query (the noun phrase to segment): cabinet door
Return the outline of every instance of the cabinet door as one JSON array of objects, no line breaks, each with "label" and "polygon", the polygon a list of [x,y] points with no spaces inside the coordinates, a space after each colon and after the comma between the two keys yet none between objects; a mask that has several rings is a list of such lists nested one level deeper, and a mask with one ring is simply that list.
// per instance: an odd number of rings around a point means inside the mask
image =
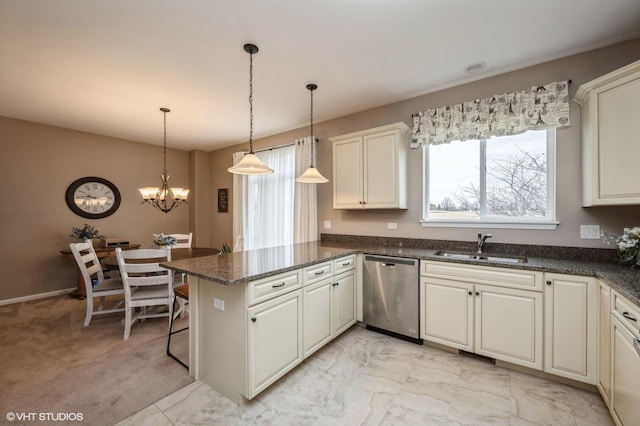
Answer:
[{"label": "cabinet door", "polygon": [[474,309],[473,304],[473,285],[462,282],[422,277],[421,282],[421,336],[424,340],[431,341],[472,352],[474,343],[473,334]]},{"label": "cabinet door", "polygon": [[610,407],[611,363],[610,365],[611,335],[611,291],[609,286],[603,283],[598,281],[598,289],[599,289],[597,306],[597,334],[596,338],[597,352],[596,384],[606,404]]},{"label": "cabinet door", "polygon": [[640,349],[636,338],[616,317],[612,317],[611,329],[612,347],[611,353],[612,367],[611,400],[611,411],[617,424],[626,425],[637,425],[640,418],[640,367]]},{"label": "cabinet door", "polygon": [[545,274],[545,371],[557,375],[592,384],[596,383],[595,379],[596,329],[595,325],[597,288],[595,279],[587,277],[553,274]]},{"label": "cabinet door", "polygon": [[356,322],[356,296],[355,275],[353,271],[336,276],[333,283],[333,298],[334,324],[333,328],[334,332],[334,337],[340,334]]},{"label": "cabinet door", "polygon": [[365,135],[363,139],[364,149],[364,174],[363,185],[365,209],[394,208],[406,208],[406,183],[403,178],[401,187],[401,173],[406,173],[406,168],[402,166],[403,162],[399,160],[401,139],[398,131],[388,131],[369,135]]},{"label": "cabinet door", "polygon": [[254,306],[248,310],[248,347],[249,391],[248,399],[252,398],[302,361],[302,290],[300,289],[287,294]]},{"label": "cabinet door", "polygon": [[332,290],[334,282],[331,278],[303,287],[303,301],[304,305],[303,312],[303,345],[305,358],[311,354],[331,340],[333,336],[332,329]]},{"label": "cabinet door", "polygon": [[346,209],[363,208],[363,162],[362,137],[356,137],[342,141],[333,143],[333,209]]},{"label": "cabinet door", "polygon": [[475,353],[540,370],[542,369],[543,307],[542,302],[543,298],[542,293],[479,285],[475,286]]},{"label": "cabinet door", "polygon": [[640,129],[640,121],[638,117],[640,113],[640,72],[637,72],[632,80],[621,84],[615,84],[598,94],[597,100],[598,116],[597,130],[599,147],[599,198],[605,203],[609,200],[629,200],[625,203],[640,204],[640,169],[637,165],[637,160],[640,156],[640,144],[636,143]]}]

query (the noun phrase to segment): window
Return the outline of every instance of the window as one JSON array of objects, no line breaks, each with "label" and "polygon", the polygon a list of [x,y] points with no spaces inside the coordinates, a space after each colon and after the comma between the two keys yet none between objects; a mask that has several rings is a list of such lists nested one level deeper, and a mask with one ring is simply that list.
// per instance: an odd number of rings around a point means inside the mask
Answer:
[{"label": "window", "polygon": [[424,147],[424,163],[425,199],[423,226],[451,226],[556,229],[555,216],[555,129],[524,132],[520,135],[495,137],[485,140],[456,141],[445,144]]},{"label": "window", "polygon": [[293,207],[295,168],[295,146],[284,147],[257,153],[258,157],[266,164],[273,168],[275,172],[269,175],[255,175],[247,176],[246,197],[246,203],[243,221],[244,249],[246,250],[277,246],[293,243],[294,208]]}]

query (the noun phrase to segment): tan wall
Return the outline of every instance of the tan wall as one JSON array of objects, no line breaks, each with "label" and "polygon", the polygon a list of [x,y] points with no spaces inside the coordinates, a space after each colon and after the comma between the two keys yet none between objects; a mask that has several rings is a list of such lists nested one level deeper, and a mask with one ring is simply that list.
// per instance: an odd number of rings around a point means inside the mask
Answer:
[{"label": "tan wall", "polygon": [[[2,279],[0,286],[0,301],[25,296],[51,292],[75,286],[74,262],[63,260],[59,251],[75,240],[69,236],[72,227],[88,223],[98,228],[105,236],[129,238],[133,242],[148,246],[152,243],[152,233],[189,232],[189,208],[183,206],[167,215],[147,205],[141,205],[137,187],[159,185],[162,168],[162,147],[128,141],[2,117],[0,117],[0,183],[4,193],[0,205],[0,268]],[[65,192],[71,182],[84,176],[98,176],[109,180],[117,186],[122,196],[121,206],[115,214],[103,219],[89,220],[76,215],[70,211],[65,202]],[[189,153],[170,149],[167,154],[167,166],[174,186],[189,187]]]},{"label": "tan wall", "polygon": [[[471,241],[479,231],[493,233],[493,242],[589,247],[603,246],[599,240],[580,240],[579,235],[579,224],[599,224],[605,232],[620,234],[624,226],[640,225],[640,206],[581,208],[580,133],[580,106],[571,104],[571,126],[557,131],[557,218],[560,223],[556,231],[452,228],[422,228],[418,222],[422,214],[422,150],[411,150],[409,160],[409,208],[405,210],[357,211],[332,210],[332,183],[318,185],[318,230],[325,233]],[[513,92],[532,86],[558,80],[571,79],[570,94],[572,98],[580,84],[640,59],[640,39],[577,55],[455,87],[314,125],[318,139],[318,168],[327,178],[332,176],[331,143],[327,138],[343,134],[401,121],[411,125],[411,114],[424,109],[472,100],[504,92]],[[231,165],[231,153],[246,148],[245,144],[211,152],[212,175],[211,185],[213,190],[217,187],[231,187],[231,176],[225,169]],[[231,241],[231,213],[224,215],[213,213],[212,242]],[[308,127],[255,141],[257,148],[280,145],[308,134]],[[324,230],[322,226],[324,219],[332,222],[332,230]],[[397,230],[387,230],[386,222],[397,222]],[[321,97],[323,88],[321,81],[315,98]]]}]

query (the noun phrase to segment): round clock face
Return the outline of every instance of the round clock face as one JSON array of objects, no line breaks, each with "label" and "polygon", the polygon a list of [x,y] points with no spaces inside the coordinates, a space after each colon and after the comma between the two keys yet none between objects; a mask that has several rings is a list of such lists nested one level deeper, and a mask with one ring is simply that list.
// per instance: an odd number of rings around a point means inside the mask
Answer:
[{"label": "round clock face", "polygon": [[109,181],[105,179],[97,177],[84,177],[73,182],[68,188],[66,192],[66,201],[68,206],[73,212],[82,217],[93,219],[103,218],[115,213],[119,206],[121,201],[121,197],[119,191],[115,185]]}]

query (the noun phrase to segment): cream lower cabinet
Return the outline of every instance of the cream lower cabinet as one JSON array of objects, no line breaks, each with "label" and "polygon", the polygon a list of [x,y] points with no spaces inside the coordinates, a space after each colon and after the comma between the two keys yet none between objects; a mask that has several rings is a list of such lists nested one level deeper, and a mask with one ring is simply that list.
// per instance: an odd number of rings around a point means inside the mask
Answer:
[{"label": "cream lower cabinet", "polygon": [[302,341],[302,290],[297,290],[292,292],[252,307],[248,311],[249,316],[248,335],[249,398],[256,395],[278,379],[303,360]]},{"label": "cream lower cabinet", "polygon": [[640,310],[613,290],[611,304],[612,309],[611,326],[611,398],[610,411],[616,424],[625,426],[638,425],[640,421],[640,327]]},{"label": "cream lower cabinet", "polygon": [[[310,284],[305,283],[303,291],[304,314],[303,351],[305,359],[310,355],[353,325],[356,321],[356,275],[355,254],[332,261],[306,268],[303,274]],[[339,272],[336,274],[323,274],[319,281],[316,274],[321,270],[329,270]]]},{"label": "cream lower cabinet", "polygon": [[589,277],[546,273],[544,290],[545,304],[545,354],[544,371],[560,376],[591,384],[596,384],[596,323],[597,295],[598,289],[596,279]]},{"label": "cream lower cabinet", "polygon": [[596,339],[597,351],[596,385],[607,406],[610,407],[610,401],[611,395],[610,391],[611,385],[610,356],[611,346],[611,291],[608,285],[598,280],[597,284],[598,288],[597,309]]},{"label": "cream lower cabinet", "polygon": [[421,335],[423,339],[527,367],[542,369],[543,303],[540,273],[525,271],[521,273],[499,268],[422,261],[421,266]]}]

